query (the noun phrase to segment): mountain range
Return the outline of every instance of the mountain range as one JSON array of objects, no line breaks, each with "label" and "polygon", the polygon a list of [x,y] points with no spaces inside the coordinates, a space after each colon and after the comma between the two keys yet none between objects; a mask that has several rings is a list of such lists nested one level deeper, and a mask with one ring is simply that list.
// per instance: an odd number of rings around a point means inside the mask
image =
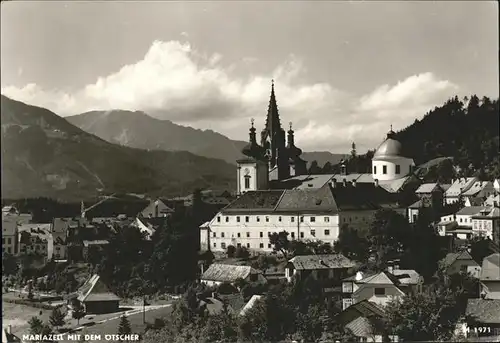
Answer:
[{"label": "mountain range", "polygon": [[190,194],[195,188],[228,189],[233,190],[235,186],[235,166],[222,160],[207,158],[184,151],[143,150],[110,143],[73,125],[63,118],[44,108],[28,105],[1,95],[1,123],[2,173],[1,178],[2,198],[13,199],[44,196],[70,201],[93,197],[100,193],[133,193],[169,196]]},{"label": "mountain range", "polygon": [[[111,111],[93,111],[65,118],[69,122],[83,130],[112,143],[140,149],[174,151],[187,151],[200,156],[221,159],[234,165],[236,160],[244,157],[240,150],[246,145],[248,141],[232,140],[225,136],[211,130],[201,130],[176,124],[168,120],[160,120],[140,111],[135,112],[119,110]],[[333,164],[337,164],[344,155],[332,153],[325,151],[317,152],[304,152],[301,157],[310,163],[315,160],[321,165],[328,161]]]}]

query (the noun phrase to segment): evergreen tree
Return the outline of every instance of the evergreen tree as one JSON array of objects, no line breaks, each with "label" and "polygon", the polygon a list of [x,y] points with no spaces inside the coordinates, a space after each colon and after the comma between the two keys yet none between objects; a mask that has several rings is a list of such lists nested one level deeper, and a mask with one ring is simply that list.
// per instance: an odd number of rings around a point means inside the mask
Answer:
[{"label": "evergreen tree", "polygon": [[28,323],[30,326],[30,333],[34,335],[39,334],[42,332],[43,326],[43,322],[37,317],[33,316],[28,322]]},{"label": "evergreen tree", "polygon": [[65,315],[65,314],[61,312],[59,308],[55,308],[52,312],[50,317],[49,320],[50,324],[57,329],[59,327],[64,325],[65,323],[65,319],[64,321]]},{"label": "evergreen tree", "polygon": [[72,310],[72,317],[77,320],[78,325],[81,318],[83,318],[85,315],[85,311],[83,307],[79,301],[78,301],[74,303]]},{"label": "evergreen tree", "polygon": [[120,321],[118,329],[118,333],[119,335],[123,335],[130,334],[131,332],[131,328],[130,323],[126,316],[124,315],[122,315],[120,319]]}]

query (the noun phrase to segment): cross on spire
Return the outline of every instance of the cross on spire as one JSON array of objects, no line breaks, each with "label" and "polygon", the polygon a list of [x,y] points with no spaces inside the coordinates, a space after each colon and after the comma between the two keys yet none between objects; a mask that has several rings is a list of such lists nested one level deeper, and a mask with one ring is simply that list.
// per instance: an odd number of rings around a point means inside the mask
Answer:
[{"label": "cross on spire", "polygon": [[289,122],[289,127],[291,131],[292,129],[292,122]]},{"label": "cross on spire", "polygon": [[251,126],[253,129],[254,125],[254,118],[251,118]]}]

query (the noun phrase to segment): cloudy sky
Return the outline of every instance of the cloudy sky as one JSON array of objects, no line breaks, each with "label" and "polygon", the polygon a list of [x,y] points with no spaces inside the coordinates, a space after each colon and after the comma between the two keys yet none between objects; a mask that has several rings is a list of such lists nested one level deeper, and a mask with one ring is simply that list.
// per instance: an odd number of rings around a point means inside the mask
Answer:
[{"label": "cloudy sky", "polygon": [[355,141],[361,151],[376,146],[392,123],[396,130],[403,128],[452,95],[498,96],[498,10],[496,1],[388,2],[333,1],[219,2],[70,2],[14,1],[1,4],[1,90],[3,94],[18,100],[48,108],[62,116],[98,109],[121,109],[140,110],[184,125],[215,130],[232,138],[246,140],[250,119],[255,118],[258,129],[264,125],[271,80],[275,79],[277,99],[283,126],[293,121],[297,145],[307,150],[349,151],[351,141]]}]

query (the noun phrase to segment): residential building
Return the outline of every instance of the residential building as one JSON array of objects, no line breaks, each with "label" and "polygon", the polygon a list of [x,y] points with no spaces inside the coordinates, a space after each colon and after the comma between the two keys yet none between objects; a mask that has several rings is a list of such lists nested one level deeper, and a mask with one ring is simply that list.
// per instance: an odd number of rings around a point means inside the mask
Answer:
[{"label": "residential building", "polygon": [[482,265],[480,277],[481,289],[481,294],[484,299],[500,299],[500,253],[496,253],[488,256],[484,258]]},{"label": "residential building", "polygon": [[419,293],[422,291],[424,280],[420,274],[414,270],[408,269],[399,269],[399,266],[396,270],[392,267],[388,267],[388,272],[395,276],[399,280],[398,288],[402,290],[406,294],[414,294]]},{"label": "residential building", "polygon": [[321,255],[308,255],[296,256],[289,260],[285,268],[285,276],[289,282],[294,278],[298,280],[304,280],[310,276],[316,280],[335,281],[339,281],[346,277],[349,269],[354,267],[357,265],[352,261],[340,254],[323,254]]},{"label": "residential building", "polygon": [[484,206],[471,206],[463,208],[456,213],[449,214],[441,217],[441,221],[437,225],[438,231],[441,236],[450,235],[457,237],[461,239],[468,239],[476,233],[473,230],[473,216],[478,215],[482,210],[489,209]]},{"label": "residential building", "polygon": [[2,252],[7,253],[15,256],[18,252],[18,223],[16,215],[7,215],[2,217]]},{"label": "residential building", "polygon": [[435,182],[436,183],[425,183],[421,185],[416,189],[415,193],[419,198],[420,199],[428,199],[430,203],[431,202],[435,199],[437,198],[443,201],[444,197],[445,190],[444,189],[439,183]]},{"label": "residential building", "polygon": [[[377,331],[377,326],[372,324],[376,321],[383,322],[386,317],[386,313],[382,306],[367,300],[363,300],[347,308],[338,315],[339,324],[358,338],[358,342],[384,342],[383,332]],[[399,340],[397,335],[390,335],[388,339],[392,342],[398,342]]]},{"label": "residential building", "polygon": [[252,296],[250,299],[244,306],[239,313],[240,316],[244,316],[250,309],[254,307],[256,303],[260,302],[263,296],[261,295],[252,295]]},{"label": "residential building", "polygon": [[52,236],[50,232],[50,224],[24,224],[19,226],[19,255],[32,254],[41,256],[48,260],[49,258],[49,245],[52,240]]},{"label": "residential building", "polygon": [[376,211],[383,208],[392,209],[404,214],[404,209],[399,208],[396,195],[374,185],[338,184],[325,184],[322,188],[279,190],[253,191],[247,192],[223,209],[209,222],[200,227],[200,242],[202,249],[209,249],[213,251],[225,251],[229,245],[245,247],[252,250],[269,251],[274,250],[268,238],[274,232],[285,231],[289,233],[289,240],[319,240],[332,244],[338,239],[339,230],[344,224],[358,228],[364,228],[370,225]]},{"label": "residential building", "polygon": [[463,198],[463,193],[468,190],[478,181],[476,177],[470,177],[468,178],[460,178],[453,181],[450,187],[446,190],[445,195],[445,202],[448,204],[457,203],[462,196]]},{"label": "residential building", "polygon": [[479,278],[480,273],[481,269],[480,265],[475,261],[467,250],[463,250],[456,253],[448,253],[439,263],[442,268],[444,268],[445,273],[449,276],[453,274],[460,273],[468,273],[477,278]]},{"label": "residential building", "polygon": [[481,341],[498,342],[500,341],[500,299],[468,299],[465,315],[467,319],[466,332],[469,339],[473,338],[477,342]]},{"label": "residential building", "polygon": [[153,201],[142,211],[141,211],[140,215],[145,218],[151,218],[166,217],[171,214],[175,212],[174,209],[166,205],[166,202],[168,203],[168,201],[163,201],[165,200],[159,198]]},{"label": "residential building", "polygon": [[138,227],[141,232],[145,235],[146,240],[150,240],[154,233],[160,228],[165,226],[168,221],[168,217],[147,217],[138,216],[135,221],[134,226]]},{"label": "residential building", "polygon": [[485,207],[477,214],[471,217],[472,219],[472,230],[475,236],[479,236],[486,237],[494,241],[494,232],[498,232],[500,229],[500,208],[496,207]]},{"label": "residential building", "polygon": [[[343,310],[352,305],[365,300],[384,306],[389,302],[395,298],[401,297],[405,295],[405,290],[409,292],[415,292],[419,291],[419,285],[420,279],[417,279],[417,284],[413,285],[411,280],[411,276],[407,273],[397,276],[387,271],[366,275],[361,272],[357,272],[356,275],[346,278],[342,280],[343,306]],[[404,283],[400,280],[404,280]]]},{"label": "residential building", "polygon": [[462,196],[466,197],[485,198],[495,193],[495,189],[493,183],[489,181],[481,181],[477,180],[467,189],[463,191]]},{"label": "residential building", "polygon": [[484,206],[493,207],[500,207],[500,194],[492,194],[485,199],[482,205]]},{"label": "residential building", "polygon": [[79,288],[77,292],[72,294],[67,297],[68,300],[75,299],[82,304],[87,314],[109,313],[118,311],[120,298],[117,295],[110,291],[108,287],[97,274],[94,274]]},{"label": "residential building", "polygon": [[240,279],[247,282],[256,283],[266,283],[266,280],[262,274],[262,272],[251,267],[242,265],[220,264],[215,263],[210,265],[208,269],[201,275],[200,281],[208,286],[215,286],[224,283],[228,283],[232,284]]},{"label": "residential building", "polygon": [[471,196],[467,196],[469,197],[464,197],[464,206],[466,207],[483,206],[485,201],[484,198],[475,197]]}]

